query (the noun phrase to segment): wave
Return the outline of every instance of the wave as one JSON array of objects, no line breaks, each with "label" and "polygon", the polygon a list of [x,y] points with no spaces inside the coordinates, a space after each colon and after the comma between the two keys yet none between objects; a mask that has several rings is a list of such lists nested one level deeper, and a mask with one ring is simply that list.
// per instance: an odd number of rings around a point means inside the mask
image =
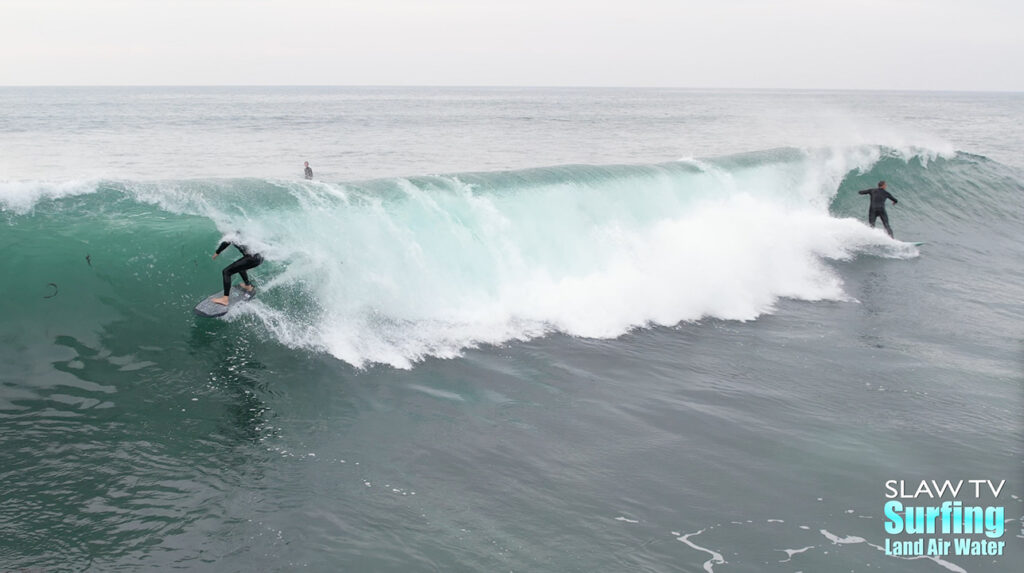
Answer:
[{"label": "wave", "polygon": [[0,183],[0,242],[8,253],[10,314],[27,322],[40,320],[54,285],[77,285],[61,291],[62,300],[75,301],[71,320],[86,321],[132,312],[161,317],[188,317],[193,303],[219,288],[219,266],[208,257],[220,234],[240,230],[268,261],[251,273],[262,292],[254,302],[229,313],[230,320],[248,320],[286,346],[329,353],[359,368],[378,362],[406,369],[425,357],[455,357],[468,348],[560,332],[582,337],[616,337],[636,328],[713,318],[748,321],[773,311],[778,299],[845,300],[841,280],[829,262],[865,254],[902,258],[917,256],[914,247],[891,239],[861,222],[867,204],[854,192],[884,178],[901,201],[903,226],[947,223],[950,205],[966,223],[1019,217],[1020,175],[1008,167],[965,153],[950,156],[865,146],[843,149],[779,149],[726,157],[651,165],[561,166],[518,171],[386,179],[342,184],[257,179],[48,183]]}]

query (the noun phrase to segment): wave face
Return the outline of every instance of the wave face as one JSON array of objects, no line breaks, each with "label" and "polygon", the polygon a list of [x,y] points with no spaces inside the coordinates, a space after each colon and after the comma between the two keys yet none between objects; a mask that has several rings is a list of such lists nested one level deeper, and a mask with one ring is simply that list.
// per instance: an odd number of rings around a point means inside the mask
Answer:
[{"label": "wave face", "polygon": [[6,248],[4,314],[28,325],[42,315],[83,330],[132,313],[158,320],[191,320],[191,305],[219,288],[221,260],[208,258],[221,234],[239,230],[264,253],[267,262],[250,274],[262,290],[258,298],[228,315],[289,347],[329,353],[359,368],[376,362],[406,368],[427,357],[455,357],[465,348],[557,333],[586,337],[617,337],[635,328],[712,318],[747,321],[772,311],[780,297],[811,301],[845,299],[841,281],[829,262],[863,254],[901,258],[916,257],[918,250],[862,223],[867,204],[855,191],[886,178],[901,205],[890,210],[898,236],[917,227],[975,227],[1020,218],[1020,176],[1012,169],[983,158],[960,154],[948,157],[874,147],[810,150],[780,149],[720,158],[652,165],[566,166],[507,172],[431,176],[338,184],[256,179],[160,181],[0,182],[0,243]]}]

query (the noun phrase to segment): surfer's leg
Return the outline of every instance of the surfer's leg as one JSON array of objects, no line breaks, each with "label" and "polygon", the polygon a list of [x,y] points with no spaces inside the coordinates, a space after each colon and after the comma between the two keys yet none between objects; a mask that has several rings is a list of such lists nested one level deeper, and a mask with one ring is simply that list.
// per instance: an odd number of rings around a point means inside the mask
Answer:
[{"label": "surfer's leg", "polygon": [[239,260],[236,272],[239,274],[243,281],[242,288],[251,293],[254,288],[250,281],[246,271],[259,266],[262,262],[262,258],[258,256],[252,256],[248,255]]},{"label": "surfer's leg", "polygon": [[231,280],[231,276],[237,273],[241,275],[246,284],[249,284],[248,278],[245,271],[259,265],[249,256],[245,256],[232,263],[222,271],[224,296],[230,296]]},{"label": "surfer's leg", "polygon": [[242,269],[246,268],[243,263],[247,257],[243,257],[242,259],[237,260],[226,267],[222,270],[223,288],[224,296],[212,299],[212,302],[226,306],[229,304],[229,300],[231,284],[231,276]]},{"label": "surfer's leg", "polygon": [[877,213],[875,210],[871,209],[869,212],[868,218],[870,226],[873,228],[875,227]]},{"label": "surfer's leg", "polygon": [[229,296],[230,292],[231,282],[231,276],[233,273],[232,268],[234,267],[234,263],[226,267],[222,271],[223,287],[224,295],[225,297]]},{"label": "surfer's leg", "polygon": [[887,213],[884,210],[879,213],[879,217],[881,218],[883,225],[887,233],[892,239],[893,233],[888,221]]},{"label": "surfer's leg", "polygon": [[243,284],[241,286],[244,290],[251,293],[254,289],[254,286],[250,282],[247,274],[244,270],[239,272],[239,274],[243,280]]}]

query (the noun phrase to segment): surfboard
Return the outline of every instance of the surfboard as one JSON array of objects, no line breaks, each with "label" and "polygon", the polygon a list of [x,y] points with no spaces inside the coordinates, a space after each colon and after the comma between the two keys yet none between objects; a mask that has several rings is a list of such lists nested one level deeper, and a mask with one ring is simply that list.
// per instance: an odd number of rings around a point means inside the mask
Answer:
[{"label": "surfboard", "polygon": [[237,284],[232,286],[229,296],[229,305],[221,305],[212,301],[212,299],[222,296],[222,290],[212,294],[198,304],[193,308],[196,315],[204,317],[220,317],[227,313],[231,306],[248,301],[255,295],[255,291],[251,294],[241,287],[242,286]]},{"label": "surfboard", "polygon": [[926,242],[921,241],[923,242],[910,242],[911,245],[916,246],[920,246],[926,243]]}]

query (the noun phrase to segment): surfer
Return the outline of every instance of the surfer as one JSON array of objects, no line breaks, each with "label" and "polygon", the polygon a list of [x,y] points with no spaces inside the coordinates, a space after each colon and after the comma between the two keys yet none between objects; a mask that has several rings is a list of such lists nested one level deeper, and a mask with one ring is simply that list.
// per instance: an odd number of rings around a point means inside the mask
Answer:
[{"label": "surfer", "polygon": [[253,252],[245,245],[228,239],[226,236],[219,245],[212,258],[216,259],[227,247],[233,245],[240,251],[243,256],[226,267],[222,270],[224,296],[211,299],[213,303],[228,306],[231,284],[231,275],[238,273],[245,283],[241,287],[250,293],[255,289],[250,282],[246,271],[258,266],[263,262],[263,258],[259,253]]},{"label": "surfer", "polygon": [[871,199],[868,216],[869,224],[873,229],[875,226],[876,218],[880,218],[888,235],[892,238],[893,233],[889,223],[885,207],[885,203],[887,199],[891,200],[895,206],[898,202],[897,199],[890,194],[886,189],[886,181],[879,181],[877,188],[862,190],[857,193],[862,195],[869,194]]},{"label": "surfer", "polygon": [[310,168],[309,163],[307,160],[305,163],[304,175],[306,180],[312,180],[313,176],[313,171],[311,167]]}]

